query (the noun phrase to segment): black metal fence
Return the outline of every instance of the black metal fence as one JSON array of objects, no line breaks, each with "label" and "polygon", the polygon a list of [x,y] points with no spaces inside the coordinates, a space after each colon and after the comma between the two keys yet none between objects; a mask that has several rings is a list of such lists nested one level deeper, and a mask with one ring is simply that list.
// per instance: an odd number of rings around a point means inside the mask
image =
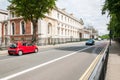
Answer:
[{"label": "black metal fence", "polygon": [[115,38],[114,40],[120,43],[120,36],[119,38]]},{"label": "black metal fence", "polygon": [[[74,42],[78,42],[83,41],[88,39],[74,38],[38,38],[36,44],[39,46],[48,45],[52,45],[61,44]],[[22,41],[31,42],[31,38],[27,39],[29,38],[23,38],[25,39],[21,38],[18,39],[16,38],[13,39],[7,38],[6,37],[2,43],[2,39],[0,37],[0,43],[1,47],[7,47],[8,46],[10,42]]]},{"label": "black metal fence", "polygon": [[108,47],[106,52],[106,56],[104,62],[103,60],[103,64],[99,78],[99,80],[105,80],[107,68],[108,59],[109,55],[109,47]]}]

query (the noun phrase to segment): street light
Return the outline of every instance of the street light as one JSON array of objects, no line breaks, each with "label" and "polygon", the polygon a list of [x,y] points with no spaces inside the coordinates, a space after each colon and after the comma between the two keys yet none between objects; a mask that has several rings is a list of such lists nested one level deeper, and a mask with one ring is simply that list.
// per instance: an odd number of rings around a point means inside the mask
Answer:
[{"label": "street light", "polygon": [[112,34],[112,30],[109,31],[110,43],[109,42],[110,45],[111,46]]}]

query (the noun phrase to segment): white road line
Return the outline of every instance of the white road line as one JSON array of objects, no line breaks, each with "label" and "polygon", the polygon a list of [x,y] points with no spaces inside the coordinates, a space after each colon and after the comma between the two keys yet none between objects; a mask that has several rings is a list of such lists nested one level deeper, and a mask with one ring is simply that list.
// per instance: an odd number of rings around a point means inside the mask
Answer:
[{"label": "white road line", "polygon": [[77,51],[72,53],[58,58],[47,62],[34,67],[27,69],[22,71],[8,76],[0,79],[1,80],[7,80],[18,76],[31,71],[41,67],[45,66],[49,64],[57,61],[70,56],[75,54],[79,52],[90,48],[93,47],[93,46],[89,47],[88,47]]}]

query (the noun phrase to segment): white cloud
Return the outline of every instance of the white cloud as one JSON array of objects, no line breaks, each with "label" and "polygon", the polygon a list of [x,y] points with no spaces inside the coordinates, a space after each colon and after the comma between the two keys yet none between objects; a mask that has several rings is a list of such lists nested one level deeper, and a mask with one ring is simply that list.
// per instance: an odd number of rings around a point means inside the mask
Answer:
[{"label": "white cloud", "polygon": [[74,13],[77,18],[83,18],[85,25],[91,25],[95,27],[99,32],[104,33],[102,34],[108,33],[107,29],[107,25],[106,25],[109,21],[110,20],[106,18],[108,17],[104,15],[105,16],[101,15],[101,11],[104,0],[58,0],[57,2],[57,6],[61,8],[66,8],[68,12]]}]

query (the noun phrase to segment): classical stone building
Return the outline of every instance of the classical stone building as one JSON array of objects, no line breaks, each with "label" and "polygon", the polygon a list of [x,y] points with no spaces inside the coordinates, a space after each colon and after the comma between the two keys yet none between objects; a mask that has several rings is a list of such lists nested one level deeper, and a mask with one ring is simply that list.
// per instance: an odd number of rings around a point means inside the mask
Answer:
[{"label": "classical stone building", "polygon": [[3,36],[4,34],[4,37],[7,33],[6,34],[7,29],[7,25],[6,20],[8,20],[8,12],[5,10],[1,10],[0,8],[0,46],[4,40],[5,42],[4,38],[5,39]]},{"label": "classical stone building", "polygon": [[[37,36],[36,36],[38,40],[37,43],[37,44],[41,45],[52,44],[68,42],[73,41],[78,41],[83,38],[90,38],[90,36],[89,31],[84,30],[83,22],[82,19],[78,19],[72,14],[67,13],[65,10],[65,9],[54,8],[49,14],[46,14],[46,17],[42,19],[39,19],[38,22],[37,32]],[[20,40],[26,41],[30,41],[33,33],[33,27],[31,22],[30,21],[26,22],[24,21],[22,17],[17,17],[14,12],[10,11],[8,11],[8,21],[6,21],[7,27],[7,34],[3,34],[4,40],[3,38],[3,42],[5,42],[5,36],[10,42],[15,41],[22,41]]]}]

